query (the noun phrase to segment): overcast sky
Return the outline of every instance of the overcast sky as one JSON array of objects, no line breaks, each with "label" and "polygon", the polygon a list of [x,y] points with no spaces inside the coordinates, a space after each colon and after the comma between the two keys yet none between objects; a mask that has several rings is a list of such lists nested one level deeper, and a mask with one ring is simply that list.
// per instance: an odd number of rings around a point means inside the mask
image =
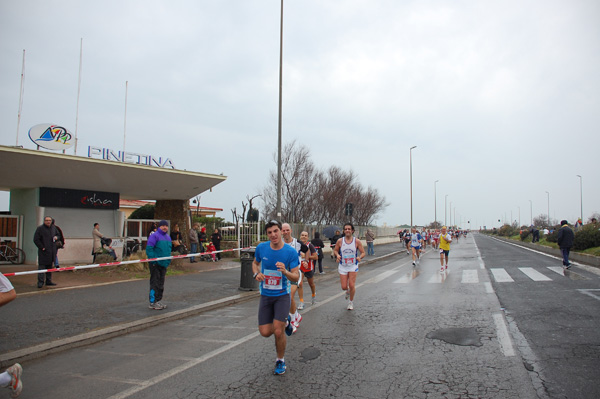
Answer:
[{"label": "overcast sky", "polygon": [[[356,171],[361,183],[378,189],[391,205],[377,218],[377,225],[410,223],[409,148],[413,145],[413,196],[415,225],[434,220],[434,183],[437,179],[438,219],[444,223],[444,201],[446,194],[463,226],[499,225],[497,220],[507,218],[529,223],[531,199],[534,216],[546,214],[550,192],[550,217],[574,222],[580,213],[580,181],[577,175],[583,175],[583,218],[600,211],[599,127],[600,123],[600,3],[596,0],[409,1],[295,0],[284,4],[283,79],[283,143],[296,139],[311,148],[313,161],[323,170],[334,164]],[[1,145],[15,145],[23,49],[26,50],[25,86],[19,143],[27,148],[36,148],[26,135],[29,128],[40,123],[60,124],[75,132],[80,41],[83,37],[83,69],[79,110],[78,155],[86,156],[88,145],[123,149],[125,84],[128,80],[127,150],[171,158],[177,168],[229,176],[226,181],[202,196],[201,205],[225,209],[219,216],[231,219],[231,209],[265,186],[277,146],[280,1],[274,0],[189,1],[19,1],[0,1],[0,119],[4,127],[0,135]],[[0,209],[8,209],[8,193],[0,193]]]}]

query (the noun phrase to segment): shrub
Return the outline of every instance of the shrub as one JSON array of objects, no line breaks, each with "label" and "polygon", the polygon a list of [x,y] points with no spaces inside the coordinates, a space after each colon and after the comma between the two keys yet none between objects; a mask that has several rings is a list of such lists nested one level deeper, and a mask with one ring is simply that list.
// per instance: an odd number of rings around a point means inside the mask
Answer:
[{"label": "shrub", "polygon": [[600,247],[600,231],[597,225],[589,224],[584,226],[575,233],[573,249],[578,250],[584,250],[595,247]]},{"label": "shrub", "polygon": [[531,235],[530,230],[526,229],[523,229],[520,234],[520,237],[521,241],[524,241]]},{"label": "shrub", "polygon": [[506,224],[496,231],[499,236],[509,237],[520,234],[519,233],[519,231],[511,226],[507,224]]},{"label": "shrub", "polygon": [[545,236],[546,241],[553,243],[557,243],[558,233],[560,227],[554,227],[554,228],[553,232],[546,235]]}]

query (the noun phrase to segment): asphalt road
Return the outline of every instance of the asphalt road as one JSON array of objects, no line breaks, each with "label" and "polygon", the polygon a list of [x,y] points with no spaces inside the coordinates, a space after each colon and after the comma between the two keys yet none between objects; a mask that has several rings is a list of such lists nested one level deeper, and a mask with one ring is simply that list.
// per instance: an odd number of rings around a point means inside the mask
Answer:
[{"label": "asphalt road", "polygon": [[[593,316],[598,313],[598,275],[578,266],[565,276],[546,268],[559,265],[557,260],[484,237],[470,237],[452,245],[449,273],[440,274],[438,255],[429,251],[414,269],[406,253],[400,253],[361,267],[354,311],[348,311],[335,273],[329,273],[317,281],[317,305],[306,307],[299,331],[288,339],[286,358],[288,370],[284,376],[272,375],[275,358],[274,339],[260,337],[257,330],[257,299],[251,300],[72,350],[25,362],[23,398],[263,398],[267,397],[360,398],[597,398],[599,391],[593,385],[598,374],[598,323]],[[518,268],[533,268],[547,277],[550,281],[535,281]],[[514,282],[496,282],[501,273],[489,269],[504,269]],[[399,245],[390,245],[388,252],[399,249]]]},{"label": "asphalt road", "polygon": [[[600,398],[600,386],[597,381],[600,374],[600,289],[599,269],[578,265],[567,271],[563,271],[561,260],[481,235],[476,235],[476,241],[487,269],[503,269],[513,281],[498,282],[492,276],[493,286],[510,323],[526,365],[536,373],[549,397],[556,398]],[[498,280],[504,280],[500,270]]]}]

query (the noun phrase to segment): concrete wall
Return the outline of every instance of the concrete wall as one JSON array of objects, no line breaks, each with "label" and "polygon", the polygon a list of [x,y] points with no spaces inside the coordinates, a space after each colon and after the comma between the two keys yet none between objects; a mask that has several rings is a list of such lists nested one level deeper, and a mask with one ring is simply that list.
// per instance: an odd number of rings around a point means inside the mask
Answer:
[{"label": "concrete wall", "polygon": [[23,240],[20,247],[26,252],[26,262],[32,264],[37,263],[37,248],[33,242],[33,238],[36,228],[43,223],[43,216],[44,208],[38,206],[39,202],[39,189],[12,189],[10,192],[10,203],[9,208],[12,215],[23,215],[23,230],[22,234]]}]

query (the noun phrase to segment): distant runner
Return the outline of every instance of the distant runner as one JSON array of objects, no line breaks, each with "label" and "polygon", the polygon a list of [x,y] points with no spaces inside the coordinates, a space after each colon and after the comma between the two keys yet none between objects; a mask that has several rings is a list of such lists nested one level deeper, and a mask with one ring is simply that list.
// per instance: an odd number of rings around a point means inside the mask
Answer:
[{"label": "distant runner", "polygon": [[[439,246],[440,250],[440,258],[441,266],[440,273],[444,273],[448,268],[448,257],[450,249],[450,244],[452,241],[452,236],[447,231],[447,227],[443,226],[441,231],[440,238]],[[445,264],[443,263],[445,258]]]},{"label": "distant runner", "polygon": [[418,263],[419,263],[420,258],[421,246],[423,243],[423,239],[420,233],[419,234],[413,226],[411,236],[411,244],[410,242],[412,253],[412,260],[413,258],[412,264],[414,267]]}]

